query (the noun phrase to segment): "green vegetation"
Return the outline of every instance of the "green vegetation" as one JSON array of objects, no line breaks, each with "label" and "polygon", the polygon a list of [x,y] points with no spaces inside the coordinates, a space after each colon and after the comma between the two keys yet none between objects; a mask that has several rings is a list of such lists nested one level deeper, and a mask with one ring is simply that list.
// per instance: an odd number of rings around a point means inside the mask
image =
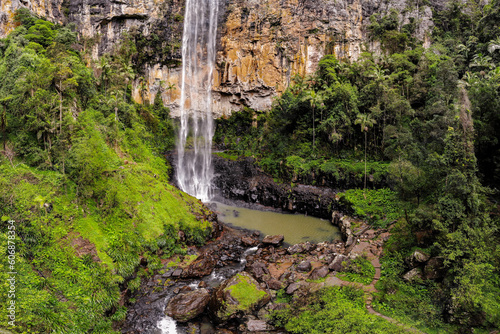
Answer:
[{"label": "green vegetation", "polygon": [[350,333],[405,333],[406,331],[376,316],[369,314],[365,307],[364,295],[363,291],[348,287],[333,287],[323,289],[314,294],[309,296],[304,299],[295,299],[283,310],[272,312],[272,318],[277,326],[283,327],[288,331],[292,333],[303,334],[316,334],[329,333],[333,334]]},{"label": "green vegetation", "polygon": [[364,257],[357,257],[357,258],[349,262],[344,269],[343,273],[336,275],[344,280],[352,282],[356,282],[361,283],[366,285],[370,284],[373,280],[375,273],[375,269],[368,259]]},{"label": "green vegetation", "polygon": [[233,285],[229,286],[227,290],[230,292],[232,298],[234,298],[238,303],[236,306],[236,311],[228,307],[227,312],[231,314],[238,310],[247,310],[255,305],[266,295],[265,291],[260,289],[251,282],[248,277],[237,273],[236,277],[237,283]]},{"label": "green vegetation", "polygon": [[[16,328],[8,326],[7,307],[0,310],[0,326],[16,333],[113,333],[113,322],[124,320],[127,309],[121,305],[124,289],[138,290],[142,277],[148,277],[163,267],[161,261],[176,253],[183,254],[185,245],[179,240],[178,231],[183,231],[189,244],[202,244],[210,233],[210,223],[195,217],[204,215],[204,208],[197,200],[168,185],[169,167],[160,153],[173,144],[173,128],[168,109],[163,107],[158,95],[154,105],[138,105],[131,101],[131,79],[136,77],[129,60],[136,51],[133,44],[126,40],[111,54],[105,56],[91,68],[85,66],[86,56],[71,47],[77,42],[76,33],[67,27],[61,27],[33,16],[23,8],[15,14],[20,26],[0,42],[0,101],[2,157],[0,164],[0,252],[7,254],[7,220],[14,220],[16,235]],[[0,302],[7,306],[8,261],[5,255],[0,261]],[[141,257],[147,265],[140,267]]]},{"label": "green vegetation", "polygon": [[[487,4],[475,1],[452,1],[442,10],[433,12],[434,27],[431,46],[426,49],[416,37],[418,18],[401,25],[400,14],[395,9],[385,15],[373,15],[369,23],[370,38],[382,44],[382,54],[363,52],[356,62],[341,61],[333,55],[326,55],[319,63],[317,72],[310,76],[293,78],[293,84],[276,100],[268,113],[247,110],[217,122],[215,141],[234,155],[254,157],[263,170],[282,182],[322,185],[344,190],[339,195],[340,204],[354,215],[366,219],[376,227],[387,227],[396,222],[392,230],[391,245],[385,252],[385,266],[392,262],[397,271],[384,270],[377,304],[380,310],[429,331],[485,331],[500,328],[500,242],[498,205],[500,141],[500,46],[499,34],[500,1],[494,0]],[[401,277],[416,265],[407,260],[416,246],[422,248],[442,265],[438,275],[406,282]],[[429,2],[410,3],[406,11],[421,11]]]},{"label": "green vegetation", "polygon": [[361,189],[350,189],[342,193],[338,194],[339,198],[339,202],[347,208],[352,210],[353,215],[371,222],[378,227],[386,227],[401,217],[403,203],[400,201],[397,193],[387,188],[371,190],[365,191]]}]

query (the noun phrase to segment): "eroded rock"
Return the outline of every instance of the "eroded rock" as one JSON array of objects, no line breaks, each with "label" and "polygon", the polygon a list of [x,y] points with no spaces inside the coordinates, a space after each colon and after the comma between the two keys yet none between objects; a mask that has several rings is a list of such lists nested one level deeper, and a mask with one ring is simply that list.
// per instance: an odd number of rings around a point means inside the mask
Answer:
[{"label": "eroded rock", "polygon": [[274,235],[272,236],[268,235],[263,239],[262,243],[265,245],[279,246],[283,241],[284,240],[284,236],[282,235]]},{"label": "eroded rock", "polygon": [[165,312],[167,315],[180,322],[186,322],[194,318],[202,313],[207,305],[210,299],[210,295],[207,289],[199,289],[194,291],[188,292],[184,294],[180,294],[171,298],[166,308]]},{"label": "eroded rock", "polygon": [[212,297],[210,304],[210,308],[214,318],[220,322],[226,321],[235,317],[240,313],[244,314],[248,314],[268,303],[271,298],[267,290],[263,289],[255,279],[249,274],[245,272],[241,272],[227,280],[217,289]]}]

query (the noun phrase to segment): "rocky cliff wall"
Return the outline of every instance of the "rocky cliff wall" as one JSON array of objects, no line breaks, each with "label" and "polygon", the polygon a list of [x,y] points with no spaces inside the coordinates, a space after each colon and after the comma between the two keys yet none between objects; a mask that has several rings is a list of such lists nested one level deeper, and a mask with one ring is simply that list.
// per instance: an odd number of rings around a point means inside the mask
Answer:
[{"label": "rocky cliff wall", "polygon": [[[314,73],[319,60],[326,54],[334,54],[340,58],[355,60],[363,50],[383,52],[379,43],[370,40],[367,30],[370,16],[375,13],[386,15],[394,8],[400,13],[399,18],[403,25],[413,18],[417,22],[415,36],[429,45],[429,30],[433,27],[431,7],[441,9],[448,0],[432,0],[428,6],[418,6],[418,2],[397,0],[221,0],[218,39],[217,71],[214,76],[214,111],[217,116],[229,114],[246,106],[261,110],[270,108],[273,97],[284,91],[296,74],[303,76]],[[4,36],[14,28],[13,13],[17,8],[26,7],[37,14],[57,23],[75,23],[79,30],[84,47],[92,48],[92,54],[94,58],[112,50],[126,33],[134,39],[140,52],[134,61],[144,74],[135,80],[133,95],[138,102],[153,101],[157,93],[161,93],[164,102],[177,114],[179,97],[182,30],[185,0],[0,0],[0,37]]]}]

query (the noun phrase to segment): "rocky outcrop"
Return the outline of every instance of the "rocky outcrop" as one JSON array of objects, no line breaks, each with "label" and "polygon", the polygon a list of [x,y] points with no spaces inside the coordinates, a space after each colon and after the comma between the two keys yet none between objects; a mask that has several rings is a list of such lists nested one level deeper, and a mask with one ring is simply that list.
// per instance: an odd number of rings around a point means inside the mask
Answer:
[{"label": "rocky outcrop", "polygon": [[279,184],[274,181],[272,177],[266,174],[257,168],[253,159],[247,158],[236,161],[227,160],[217,156],[213,156],[213,163],[215,174],[213,182],[223,197],[228,199],[239,200],[249,203],[257,203],[265,206],[277,208],[290,212],[296,213],[301,213],[330,220],[332,212],[338,204],[335,198],[336,193],[330,188],[298,184],[293,186],[289,184]]},{"label": "rocky outcrop", "polygon": [[213,315],[218,321],[226,321],[241,314],[248,314],[265,305],[271,298],[268,292],[260,286],[256,280],[252,276],[245,272],[241,272],[224,282],[216,291],[210,303],[210,308]]},{"label": "rocky outcrop", "polygon": [[[260,110],[268,109],[274,96],[281,94],[292,81],[295,75],[305,76],[314,72],[321,57],[327,54],[335,54],[338,58],[357,59],[364,49],[382,53],[380,43],[371,40],[367,28],[370,16],[375,13],[386,15],[393,9],[399,11],[400,24],[406,24],[413,20],[416,24],[415,35],[429,46],[429,33],[433,25],[431,8],[443,9],[449,0],[432,0],[429,5],[420,5],[402,0],[389,1],[381,0],[264,0],[220,0],[217,67],[214,75],[214,112],[217,116],[229,114],[246,106]],[[177,115],[180,97],[180,80],[181,44],[185,0],[5,0],[0,2],[0,37],[4,36],[14,28],[13,13],[17,8],[26,7],[39,15],[57,23],[75,23],[78,29],[83,49],[90,50],[94,58],[113,49],[126,33],[133,39],[139,52],[133,61],[143,72],[134,82],[133,96],[139,102],[152,101],[159,92],[165,104],[171,107],[173,115]]]},{"label": "rocky outcrop", "polygon": [[202,313],[207,305],[210,299],[210,295],[207,289],[199,289],[184,294],[180,294],[172,298],[167,305],[165,313],[169,316],[178,321],[183,322],[189,321]]}]

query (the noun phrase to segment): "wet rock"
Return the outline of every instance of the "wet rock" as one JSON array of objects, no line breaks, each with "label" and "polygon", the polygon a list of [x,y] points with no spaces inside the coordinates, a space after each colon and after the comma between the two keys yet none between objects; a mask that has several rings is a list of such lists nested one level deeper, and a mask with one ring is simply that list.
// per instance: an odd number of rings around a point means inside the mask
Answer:
[{"label": "wet rock", "polygon": [[242,244],[247,247],[251,247],[256,245],[258,244],[258,240],[254,238],[244,236],[246,237],[242,237],[241,240]]},{"label": "wet rock", "polygon": [[247,326],[247,330],[251,332],[255,332],[271,330],[271,329],[265,321],[261,320],[249,320],[246,325]]},{"label": "wet rock", "polygon": [[211,274],[217,262],[214,255],[210,253],[205,253],[199,257],[185,269],[182,273],[182,278],[197,278],[209,275]]},{"label": "wet rock", "polygon": [[269,245],[278,246],[283,242],[284,238],[284,236],[282,235],[275,235],[271,236],[267,235],[263,240],[262,243],[265,245]]},{"label": "wet rock", "polygon": [[267,291],[259,286],[258,282],[247,272],[241,272],[227,280],[216,290],[210,302],[210,309],[215,319],[220,322],[226,321],[236,317],[239,313],[248,314],[268,303],[271,297]]},{"label": "wet rock", "polygon": [[310,261],[302,261],[302,262],[298,264],[296,270],[300,272],[308,272],[310,271],[312,267]]},{"label": "wet rock", "polygon": [[419,268],[415,268],[403,275],[403,279],[408,282],[410,282],[418,278],[421,279],[423,278],[421,269]]},{"label": "wet rock", "polygon": [[200,281],[198,285],[198,288],[205,288],[207,287],[207,283],[204,281]]},{"label": "wet rock", "polygon": [[287,250],[290,255],[291,255],[304,252],[304,249],[303,244],[297,244],[290,246]]},{"label": "wet rock", "polygon": [[182,275],[183,271],[184,270],[179,268],[177,269],[176,269],[173,271],[171,276],[174,277],[180,277]]},{"label": "wet rock", "polygon": [[266,264],[262,262],[258,261],[253,263],[252,263],[249,268],[250,273],[255,277],[255,278],[260,279],[265,275],[267,275],[269,274],[269,270],[267,268]]},{"label": "wet rock", "polygon": [[332,219],[331,221],[334,226],[338,226],[340,225],[340,221],[343,215],[339,212],[338,211],[334,211],[332,214]]},{"label": "wet rock", "polygon": [[210,295],[207,289],[199,289],[184,294],[180,294],[172,298],[169,302],[167,306],[165,311],[167,315],[180,322],[185,322],[190,320],[194,318],[203,312],[208,303],[210,299]]},{"label": "wet rock", "polygon": [[444,264],[443,263],[443,259],[439,257],[436,257],[429,259],[427,263],[424,268],[424,275],[425,279],[437,280],[440,279],[444,278],[445,274]]},{"label": "wet rock", "polygon": [[329,265],[328,268],[333,271],[340,272],[342,272],[344,269],[344,265],[343,263],[348,261],[348,259],[346,256],[342,255],[337,255],[332,261]]},{"label": "wet rock", "polygon": [[309,279],[313,280],[317,280],[321,278],[323,278],[327,276],[329,272],[329,270],[327,266],[323,266],[313,270],[309,276]]}]

